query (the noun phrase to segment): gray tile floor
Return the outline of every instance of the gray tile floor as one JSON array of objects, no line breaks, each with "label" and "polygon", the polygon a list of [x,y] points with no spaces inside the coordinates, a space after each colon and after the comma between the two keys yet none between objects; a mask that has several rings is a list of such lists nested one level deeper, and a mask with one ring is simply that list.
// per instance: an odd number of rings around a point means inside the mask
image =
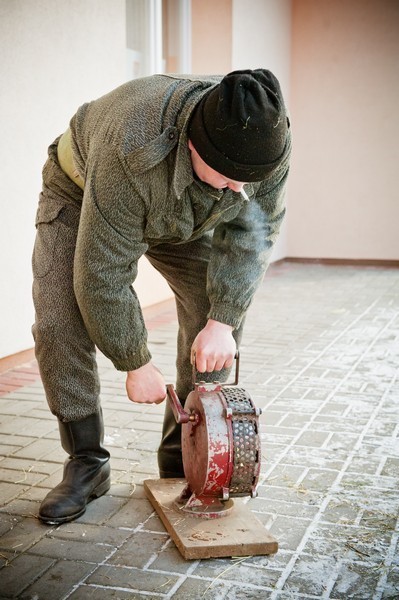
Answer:
[{"label": "gray tile floor", "polygon": [[[143,479],[157,477],[155,452],[159,438],[163,407],[133,405],[125,398],[123,374],[116,372],[108,361],[100,356],[103,406],[106,420],[106,443],[112,454],[113,484],[110,493],[93,503],[78,521],[59,527],[46,527],[35,518],[41,498],[60,478],[64,456],[59,446],[56,421],[47,410],[40,381],[23,378],[28,364],[7,374],[10,378],[21,377],[20,387],[0,397],[0,494],[2,506],[0,516],[0,598],[41,599],[206,599],[374,599],[399,598],[399,378],[399,271],[394,269],[285,263],[272,266],[249,314],[241,355],[241,383],[263,410],[261,432],[263,459],[258,498],[249,500],[249,507],[279,541],[279,553],[270,556],[184,561],[143,493]],[[154,358],[168,380],[173,383],[176,323],[172,311],[164,306],[150,330],[150,343]]]}]

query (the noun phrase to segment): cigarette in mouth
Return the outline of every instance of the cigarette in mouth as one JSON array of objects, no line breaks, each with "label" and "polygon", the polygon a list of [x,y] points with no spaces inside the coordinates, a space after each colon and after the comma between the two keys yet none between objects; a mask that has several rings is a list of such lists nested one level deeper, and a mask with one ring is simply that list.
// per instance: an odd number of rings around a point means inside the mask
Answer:
[{"label": "cigarette in mouth", "polygon": [[249,201],[249,197],[248,196],[244,190],[243,188],[240,193],[245,201]]}]

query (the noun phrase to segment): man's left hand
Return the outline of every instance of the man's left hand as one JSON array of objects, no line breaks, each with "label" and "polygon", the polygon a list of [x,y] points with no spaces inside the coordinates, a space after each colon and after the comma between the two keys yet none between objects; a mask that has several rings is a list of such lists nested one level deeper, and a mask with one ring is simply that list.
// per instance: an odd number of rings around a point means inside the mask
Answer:
[{"label": "man's left hand", "polygon": [[191,364],[195,362],[197,371],[201,373],[208,372],[218,371],[224,368],[230,368],[233,364],[235,355],[237,350],[236,343],[232,334],[233,327],[214,320],[210,319],[194,340],[191,350]]}]

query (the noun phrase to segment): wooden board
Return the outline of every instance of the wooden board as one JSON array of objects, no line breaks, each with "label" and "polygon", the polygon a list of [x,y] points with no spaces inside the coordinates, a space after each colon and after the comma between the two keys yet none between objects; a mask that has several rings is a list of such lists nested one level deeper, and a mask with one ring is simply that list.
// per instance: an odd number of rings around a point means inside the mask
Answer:
[{"label": "wooden board", "polygon": [[269,533],[251,511],[249,507],[240,498],[234,499],[234,505],[232,511],[226,516],[215,519],[202,518],[186,514],[173,504],[185,486],[185,479],[160,479],[158,480],[144,480],[144,486],[146,494],[162,521],[166,529],[182,555],[186,559],[194,559],[237,556],[247,556],[271,554],[277,552],[278,546],[276,539]]}]

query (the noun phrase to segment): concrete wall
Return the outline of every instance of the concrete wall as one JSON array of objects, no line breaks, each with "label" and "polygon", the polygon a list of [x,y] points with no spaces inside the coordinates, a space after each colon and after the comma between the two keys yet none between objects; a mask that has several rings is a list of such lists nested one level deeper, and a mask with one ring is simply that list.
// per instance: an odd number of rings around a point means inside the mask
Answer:
[{"label": "concrete wall", "polygon": [[0,233],[1,248],[0,257],[1,286],[0,303],[0,358],[33,346],[30,330],[33,319],[30,260],[35,231],[33,226],[38,196],[41,186],[41,170],[49,143],[67,127],[70,118],[80,104],[98,96],[124,81],[125,73],[125,29],[124,0],[31,0],[0,0],[0,33],[1,45],[0,78],[2,89],[0,96],[1,132],[0,157],[1,170],[0,187],[1,206]]},{"label": "concrete wall", "polygon": [[231,68],[232,42],[232,0],[191,0],[192,30],[192,72],[198,74],[221,74],[229,72]]},{"label": "concrete wall", "polygon": [[399,209],[397,180],[398,176],[399,98],[399,2],[392,0],[335,0],[331,2],[316,0],[293,0],[293,17],[291,102],[294,136],[294,152],[290,185],[290,207],[288,223],[288,254],[297,257],[364,259],[399,259]]},{"label": "concrete wall", "polygon": [[[31,254],[35,237],[34,218],[41,185],[41,169],[45,160],[49,143],[67,128],[69,120],[79,105],[102,95],[126,80],[126,25],[125,0],[0,0],[0,33],[1,45],[0,78],[3,87],[0,96],[0,112],[2,119],[0,150],[1,177],[0,192],[2,212],[0,222],[0,270],[2,278],[0,300],[0,358],[31,347],[33,342],[30,331],[34,316],[31,294]],[[152,268],[146,259],[141,259],[135,287],[143,306],[163,300],[171,294],[166,283]]]},{"label": "concrete wall", "polygon": [[[232,69],[259,68],[266,68],[272,71],[279,79],[287,107],[290,111],[291,38],[291,0],[251,0],[250,4],[247,0],[233,0]],[[272,260],[275,261],[287,256],[287,224],[289,216],[289,210],[288,215],[282,227],[278,241],[274,249]],[[287,203],[289,207],[289,198],[287,192]]]}]

